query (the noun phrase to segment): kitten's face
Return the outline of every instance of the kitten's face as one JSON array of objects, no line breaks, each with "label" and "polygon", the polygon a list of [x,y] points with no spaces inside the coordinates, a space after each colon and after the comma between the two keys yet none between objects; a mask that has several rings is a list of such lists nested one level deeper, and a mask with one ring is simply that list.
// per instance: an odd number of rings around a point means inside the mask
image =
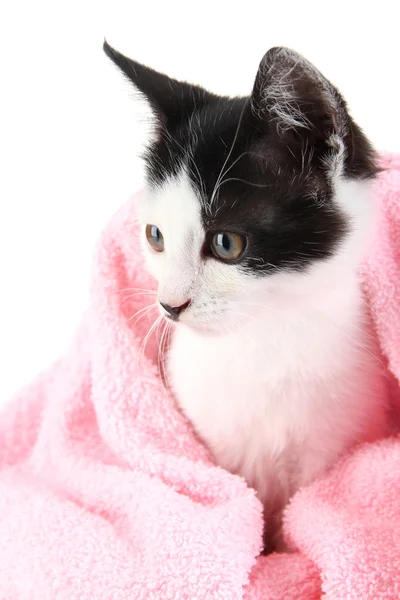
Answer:
[{"label": "kitten's face", "polygon": [[[212,251],[234,256],[247,251],[240,240],[245,239],[245,233],[236,238],[231,234],[218,245],[218,233],[207,229],[202,219],[200,200],[187,174],[183,170],[180,176],[166,181],[164,185],[157,190],[148,190],[143,198],[140,214],[143,232],[143,246],[149,270],[158,282],[158,296],[161,313],[175,320],[178,315],[168,313],[162,305],[177,307],[190,303],[180,314],[179,321],[200,330],[217,331],[228,330],[242,322],[246,308],[240,304],[249,297],[251,285],[254,281],[254,276],[244,268],[245,258],[221,259],[213,255]],[[232,239],[231,248],[227,247]],[[215,248],[211,249],[214,242]]]},{"label": "kitten's face", "polygon": [[311,164],[297,164],[289,150],[281,147],[271,139],[268,145],[263,136],[249,138],[253,116],[244,114],[246,102],[237,100],[218,103],[201,111],[190,122],[176,130],[173,140],[161,136],[148,155],[150,179],[141,204],[139,214],[143,232],[143,245],[149,269],[159,284],[158,296],[161,313],[175,320],[178,315],[168,313],[160,304],[178,307],[190,303],[179,315],[179,321],[197,328],[218,331],[229,330],[254,317],[262,306],[277,299],[276,294],[271,297],[274,282],[282,275],[292,274],[293,279],[305,279],[313,263],[332,255],[346,232],[346,221],[339,208],[332,212],[331,186],[312,170]]},{"label": "kitten's face", "polygon": [[203,331],[228,331],[255,317],[260,310],[293,308],[310,300],[320,288],[341,275],[359,256],[362,205],[366,183],[376,172],[372,152],[367,140],[351,119],[339,94],[308,62],[292,52],[282,49],[271,50],[262,61],[251,97],[235,99],[217,97],[199,88],[178,82],[127,59],[106,46],[106,52],[148,98],[158,119],[158,136],[146,152],[147,184],[140,206],[143,245],[149,269],[159,283],[158,296],[162,314]]}]

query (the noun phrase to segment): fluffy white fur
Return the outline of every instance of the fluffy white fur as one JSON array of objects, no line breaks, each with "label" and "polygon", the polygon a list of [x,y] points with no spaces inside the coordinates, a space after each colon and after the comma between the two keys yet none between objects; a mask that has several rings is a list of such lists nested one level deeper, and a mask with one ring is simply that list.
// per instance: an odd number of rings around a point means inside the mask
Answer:
[{"label": "fluffy white fur", "polygon": [[334,258],[314,264],[306,273],[277,273],[257,279],[245,273],[240,267],[200,258],[204,239],[199,200],[183,170],[181,175],[156,191],[149,189],[142,204],[140,217],[144,227],[147,223],[157,225],[164,235],[165,252],[156,254],[145,242],[144,247],[150,270],[159,282],[159,301],[175,306],[192,301],[177,324],[170,351],[168,368],[170,384],[182,409],[221,466],[244,477],[256,490],[265,508],[267,531],[272,536],[279,535],[281,511],[293,493],[329,468],[345,450],[358,442],[376,438],[385,429],[385,380],[377,348],[368,330],[368,311],[361,292],[357,271],[368,237],[372,201],[368,183],[336,181],[336,200],[352,221],[352,232]]}]

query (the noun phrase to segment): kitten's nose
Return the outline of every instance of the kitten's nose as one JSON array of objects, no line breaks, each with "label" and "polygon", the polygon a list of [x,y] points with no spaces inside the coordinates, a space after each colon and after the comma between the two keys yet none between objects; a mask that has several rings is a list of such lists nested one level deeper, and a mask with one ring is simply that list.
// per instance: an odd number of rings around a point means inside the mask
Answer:
[{"label": "kitten's nose", "polygon": [[163,304],[165,303],[160,302],[161,305],[168,314],[172,319],[177,320],[180,314],[189,306],[191,301],[189,300],[183,304],[179,306],[173,307],[168,304]]}]

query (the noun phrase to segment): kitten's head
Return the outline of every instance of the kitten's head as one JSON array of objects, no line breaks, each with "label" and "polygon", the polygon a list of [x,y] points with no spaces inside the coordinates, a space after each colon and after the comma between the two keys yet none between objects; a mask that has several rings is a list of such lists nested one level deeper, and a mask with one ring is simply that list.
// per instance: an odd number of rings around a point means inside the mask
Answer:
[{"label": "kitten's head", "polygon": [[199,87],[177,81],[124,57],[105,42],[104,51],[147,99],[155,115],[156,135],[146,152],[147,185],[140,209],[145,253],[150,270],[157,280],[160,309],[166,316],[201,330],[225,331],[253,318],[258,311],[286,310],[312,303],[316,295],[343,284],[348,273],[353,274],[360,260],[369,205],[368,188],[377,171],[374,154],[368,140],[352,119],[339,92],[303,57],[285,48],[273,48],[264,56],[259,67],[251,96],[244,98],[231,98],[214,95]]}]

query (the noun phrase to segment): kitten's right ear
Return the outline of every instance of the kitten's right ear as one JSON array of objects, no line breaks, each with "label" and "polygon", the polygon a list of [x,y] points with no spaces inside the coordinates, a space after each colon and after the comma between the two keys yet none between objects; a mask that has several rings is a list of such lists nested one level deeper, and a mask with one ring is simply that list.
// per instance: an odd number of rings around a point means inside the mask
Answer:
[{"label": "kitten's right ear", "polygon": [[105,53],[127,78],[148,100],[159,122],[167,128],[172,129],[186,117],[190,117],[194,109],[200,108],[212,98],[212,94],[199,87],[184,82],[180,82],[135,61],[123,55],[110,46],[104,39],[103,49]]}]

